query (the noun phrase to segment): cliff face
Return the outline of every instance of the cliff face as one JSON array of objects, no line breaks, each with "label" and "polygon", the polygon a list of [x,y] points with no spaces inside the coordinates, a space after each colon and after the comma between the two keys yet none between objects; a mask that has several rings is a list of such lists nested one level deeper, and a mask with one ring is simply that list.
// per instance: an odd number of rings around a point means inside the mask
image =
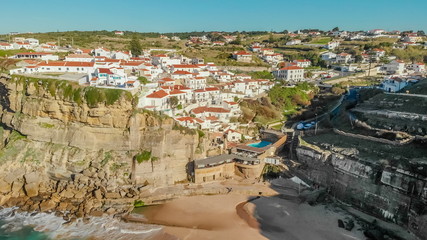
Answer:
[{"label": "cliff face", "polygon": [[[185,133],[175,129],[173,120],[148,112],[143,112],[135,110],[132,104],[132,97],[120,92],[108,92],[98,103],[90,98],[97,97],[104,90],[96,90],[95,94],[89,95],[93,89],[89,88],[81,90],[78,86],[53,80],[40,80],[17,78],[0,78],[1,104],[1,121],[5,129],[16,131],[25,136],[25,147],[20,148],[15,156],[19,160],[24,151],[37,151],[43,149],[39,154],[35,154],[32,161],[37,161],[43,164],[48,163],[44,172],[49,172],[51,168],[71,173],[82,171],[82,167],[76,167],[76,163],[89,167],[91,162],[102,162],[107,157],[109,161],[105,167],[110,172],[110,168],[121,171],[119,178],[123,181],[133,180],[137,183],[146,183],[154,185],[164,185],[187,180],[186,164],[191,160],[204,154],[194,155],[199,146],[199,137],[193,131]],[[152,160],[140,163],[134,162],[134,156],[142,151],[151,152]],[[0,157],[0,165],[11,160],[6,154]],[[62,159],[59,163],[55,159],[59,154]],[[69,151],[75,153],[70,156]],[[4,141],[8,141],[5,135]]]},{"label": "cliff face", "polygon": [[320,184],[329,188],[334,196],[368,213],[409,228],[413,232],[420,236],[425,236],[427,223],[425,219],[425,210],[427,203],[426,186],[427,182],[426,178],[427,174],[424,170],[420,171],[420,167],[412,171],[407,168],[395,167],[384,165],[380,162],[376,163],[365,161],[359,157],[356,149],[341,148],[323,149],[316,146],[305,143],[296,149],[298,161],[304,166],[297,171],[303,176],[316,183]]}]

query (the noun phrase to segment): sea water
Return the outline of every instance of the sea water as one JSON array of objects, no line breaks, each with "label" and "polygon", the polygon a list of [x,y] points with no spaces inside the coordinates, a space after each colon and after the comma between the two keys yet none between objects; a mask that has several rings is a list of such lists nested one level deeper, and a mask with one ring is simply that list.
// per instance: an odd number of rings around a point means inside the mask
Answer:
[{"label": "sea water", "polygon": [[0,240],[58,240],[56,239],[73,240],[98,239],[130,240],[135,239],[153,239],[157,235],[162,233],[162,227],[160,226],[136,223],[126,223],[118,219],[111,217],[92,217],[85,221],[79,219],[72,223],[67,223],[60,217],[47,213],[38,213],[18,212],[16,208],[0,209]]}]

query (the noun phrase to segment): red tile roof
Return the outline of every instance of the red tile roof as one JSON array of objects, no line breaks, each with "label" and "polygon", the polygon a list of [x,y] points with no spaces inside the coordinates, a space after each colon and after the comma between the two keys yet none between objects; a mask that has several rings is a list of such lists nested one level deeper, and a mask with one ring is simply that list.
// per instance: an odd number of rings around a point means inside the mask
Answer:
[{"label": "red tile roof", "polygon": [[191,111],[195,114],[197,114],[207,112],[224,113],[228,113],[231,111],[223,108],[215,107],[199,107],[194,109]]},{"label": "red tile roof", "polygon": [[112,74],[113,74],[109,68],[98,68],[99,73]]},{"label": "red tile roof", "polygon": [[289,66],[287,67],[282,68],[279,70],[299,70],[303,69],[303,68],[296,66]]},{"label": "red tile roof", "polygon": [[73,67],[93,67],[95,63],[93,62],[70,62],[52,61],[45,61],[47,62],[42,62],[37,66],[56,66]]},{"label": "red tile roof", "polygon": [[173,90],[169,92],[171,93],[168,94],[173,95],[183,94],[187,93],[176,89]]},{"label": "red tile roof", "polygon": [[191,74],[189,75],[193,74],[187,71],[176,71],[172,74],[177,75],[186,75]]},{"label": "red tile roof", "polygon": [[167,94],[164,90],[161,90],[154,92],[146,96],[146,98],[163,98],[167,96],[168,96],[168,92]]},{"label": "red tile roof", "polygon": [[198,68],[198,66],[194,65],[189,65],[191,64],[186,65],[184,64],[181,64],[177,65],[173,65],[174,68]]}]

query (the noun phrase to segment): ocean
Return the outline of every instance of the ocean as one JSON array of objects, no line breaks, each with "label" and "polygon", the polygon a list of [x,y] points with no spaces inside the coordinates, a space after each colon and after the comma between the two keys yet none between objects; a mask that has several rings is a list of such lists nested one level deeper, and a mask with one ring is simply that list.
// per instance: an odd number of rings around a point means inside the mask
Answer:
[{"label": "ocean", "polygon": [[59,239],[70,240],[86,240],[101,239],[124,240],[132,240],[159,239],[164,233],[161,226],[138,223],[126,223],[116,218],[110,217],[92,217],[85,221],[79,219],[72,223],[67,223],[60,217],[47,213],[36,213],[18,212],[16,208],[0,209],[0,240],[55,240]]}]

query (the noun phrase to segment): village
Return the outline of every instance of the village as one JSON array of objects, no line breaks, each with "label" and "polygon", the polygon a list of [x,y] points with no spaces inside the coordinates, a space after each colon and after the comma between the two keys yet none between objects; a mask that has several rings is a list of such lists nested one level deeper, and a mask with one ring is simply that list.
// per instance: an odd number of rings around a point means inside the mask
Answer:
[{"label": "village", "polygon": [[[10,70],[10,74],[44,77],[75,81],[82,85],[104,88],[121,89],[130,91],[139,97],[138,108],[154,111],[171,117],[184,127],[209,131],[223,136],[230,142],[238,143],[246,139],[251,139],[255,137],[239,132],[239,128],[249,126],[238,121],[242,113],[239,104],[242,99],[256,99],[266,95],[274,85],[282,85],[291,88],[302,81],[327,86],[329,81],[357,73],[367,76],[367,72],[383,77],[383,82],[378,87],[388,92],[398,92],[409,84],[417,81],[426,71],[424,63],[418,62],[404,62],[394,56],[387,55],[383,49],[375,48],[365,50],[356,56],[344,51],[340,46],[344,39],[357,40],[369,38],[374,39],[381,37],[401,39],[394,44],[392,48],[403,48],[413,45],[420,45],[423,39],[415,33],[408,33],[401,37],[400,32],[387,32],[378,29],[364,32],[331,31],[323,34],[331,37],[331,41],[315,46],[322,50],[318,58],[322,61],[314,66],[311,60],[307,59],[288,60],[283,54],[268,46],[268,42],[253,42],[243,51],[237,51],[229,53],[235,62],[250,63],[257,57],[269,65],[271,79],[257,79],[244,72],[236,72],[217,65],[213,62],[205,62],[203,58],[189,58],[172,51],[153,55],[150,48],[137,55],[128,50],[110,50],[101,46],[93,49],[62,47],[53,42],[40,43],[36,38],[15,37],[12,43],[0,42],[0,50],[22,49],[27,50],[8,57],[18,61],[15,68]],[[214,41],[205,36],[188,38],[186,45],[190,48],[196,45],[213,46],[222,46],[232,43],[242,36],[220,34],[222,41]],[[286,46],[308,45],[300,40],[305,37],[316,37],[322,34],[319,32],[297,32],[287,34]],[[168,37],[162,34],[160,38],[172,41],[181,41],[179,37]],[[122,36],[124,32],[116,30],[115,35]],[[328,67],[319,67],[320,63]],[[58,53],[62,53],[61,58]]]}]

